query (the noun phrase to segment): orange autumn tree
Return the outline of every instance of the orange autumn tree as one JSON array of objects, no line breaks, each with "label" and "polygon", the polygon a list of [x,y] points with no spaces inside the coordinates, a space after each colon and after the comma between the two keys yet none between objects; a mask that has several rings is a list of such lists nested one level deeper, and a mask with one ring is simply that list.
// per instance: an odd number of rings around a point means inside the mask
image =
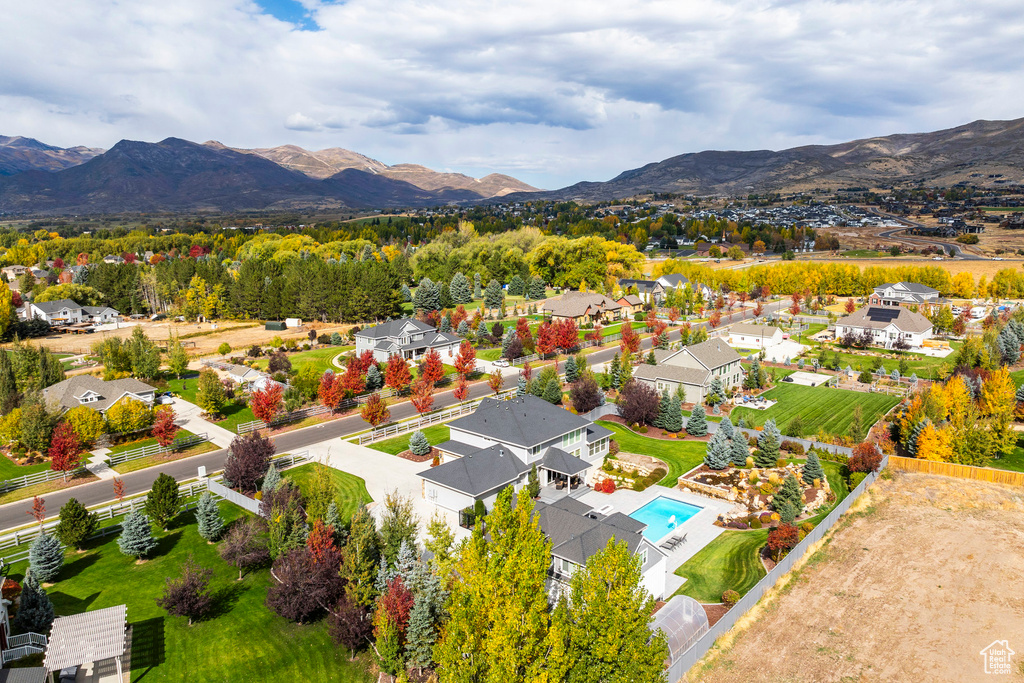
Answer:
[{"label": "orange autumn tree", "polygon": [[413,387],[413,394],[411,398],[411,402],[419,414],[423,415],[431,410],[434,402],[433,393],[433,385],[422,377]]},{"label": "orange autumn tree", "polygon": [[504,383],[504,378],[500,370],[501,369],[495,369],[489,376],[488,383],[489,387],[497,394],[501,391]]},{"label": "orange autumn tree", "polygon": [[464,376],[460,375],[457,387],[453,392],[454,398],[461,403],[465,400],[468,395],[468,383]]},{"label": "orange autumn tree", "polygon": [[641,340],[639,335],[633,330],[632,325],[629,321],[625,321],[621,328],[620,350],[624,353],[637,353],[640,349]]},{"label": "orange autumn tree", "polygon": [[369,398],[361,410],[361,418],[374,427],[387,422],[390,420],[390,413],[387,402],[378,395],[380,394],[374,393]]},{"label": "orange autumn tree", "polygon": [[385,385],[392,389],[395,393],[400,393],[412,383],[412,377],[408,363],[400,354],[394,354],[389,357],[385,372]]},{"label": "orange autumn tree", "polygon": [[430,349],[424,356],[419,368],[420,380],[428,382],[432,387],[444,377],[444,366],[440,355],[436,349]]},{"label": "orange autumn tree", "polygon": [[250,393],[249,405],[256,418],[269,425],[281,409],[283,405],[283,386],[276,382],[268,382],[264,388]]},{"label": "orange autumn tree", "polygon": [[173,443],[180,428],[174,422],[176,416],[173,410],[170,406],[163,406],[154,410],[155,416],[154,424],[152,428],[152,432],[159,445],[165,448]]},{"label": "orange autumn tree", "polygon": [[333,411],[337,409],[344,397],[344,390],[338,376],[334,373],[330,371],[324,373],[321,377],[318,389],[318,398],[322,405],[329,408]]},{"label": "orange autumn tree", "polygon": [[476,366],[476,353],[474,348],[468,340],[463,340],[460,346],[454,362],[454,366],[457,372],[464,377],[474,371]]}]

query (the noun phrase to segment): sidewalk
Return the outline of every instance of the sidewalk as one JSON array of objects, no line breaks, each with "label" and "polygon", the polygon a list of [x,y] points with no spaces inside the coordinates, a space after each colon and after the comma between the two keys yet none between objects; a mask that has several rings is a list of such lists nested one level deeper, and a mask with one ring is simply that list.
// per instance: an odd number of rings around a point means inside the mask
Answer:
[{"label": "sidewalk", "polygon": [[201,418],[202,410],[197,406],[178,397],[174,397],[171,405],[177,417],[174,423],[194,434],[200,434],[205,433],[210,437],[210,441],[220,448],[228,447],[237,434]]}]

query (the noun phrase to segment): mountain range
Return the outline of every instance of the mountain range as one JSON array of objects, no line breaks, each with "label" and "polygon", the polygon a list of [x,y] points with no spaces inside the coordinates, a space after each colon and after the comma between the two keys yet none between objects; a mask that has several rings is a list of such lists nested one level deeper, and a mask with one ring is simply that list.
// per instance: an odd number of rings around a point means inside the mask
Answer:
[{"label": "mountain range", "polygon": [[555,191],[540,191],[508,175],[492,174],[479,179],[460,174],[438,172],[415,164],[388,165],[361,154],[340,148],[309,151],[293,145],[256,149],[234,149],[214,141],[199,144],[172,137],[156,143],[123,140],[106,151],[84,147],[58,148],[30,138],[0,136],[0,211],[31,214],[106,213],[170,211],[229,211],[295,209],[315,210],[429,206],[453,202],[472,203],[540,199],[594,201],[619,199],[652,192],[734,196],[755,193],[860,187],[876,188],[923,183],[945,187],[961,182],[994,186],[1024,183],[1024,118],[1010,121],[980,121],[932,133],[904,134],[858,140],[841,144],[804,146],[778,151],[707,151],[680,155],[624,172],[607,182],[583,182]]}]

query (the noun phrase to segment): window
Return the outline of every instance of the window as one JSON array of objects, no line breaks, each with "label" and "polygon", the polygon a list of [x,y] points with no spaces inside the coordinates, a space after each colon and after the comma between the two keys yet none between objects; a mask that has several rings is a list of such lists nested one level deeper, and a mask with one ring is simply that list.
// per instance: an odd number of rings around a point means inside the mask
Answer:
[{"label": "window", "polygon": [[646,548],[639,550],[638,555],[640,559],[640,565],[642,569],[647,563],[648,557],[648,552]]}]

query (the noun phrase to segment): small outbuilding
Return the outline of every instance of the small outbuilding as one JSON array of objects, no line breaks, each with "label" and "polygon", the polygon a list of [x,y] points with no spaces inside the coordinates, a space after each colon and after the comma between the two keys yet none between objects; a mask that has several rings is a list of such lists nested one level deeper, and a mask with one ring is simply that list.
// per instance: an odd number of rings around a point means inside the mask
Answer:
[{"label": "small outbuilding", "polygon": [[669,653],[667,664],[669,671],[669,680],[679,680],[688,667],[684,668],[682,655],[711,629],[704,607],[694,598],[683,595],[675,595],[655,613],[651,628],[653,632],[660,628],[666,637]]}]

